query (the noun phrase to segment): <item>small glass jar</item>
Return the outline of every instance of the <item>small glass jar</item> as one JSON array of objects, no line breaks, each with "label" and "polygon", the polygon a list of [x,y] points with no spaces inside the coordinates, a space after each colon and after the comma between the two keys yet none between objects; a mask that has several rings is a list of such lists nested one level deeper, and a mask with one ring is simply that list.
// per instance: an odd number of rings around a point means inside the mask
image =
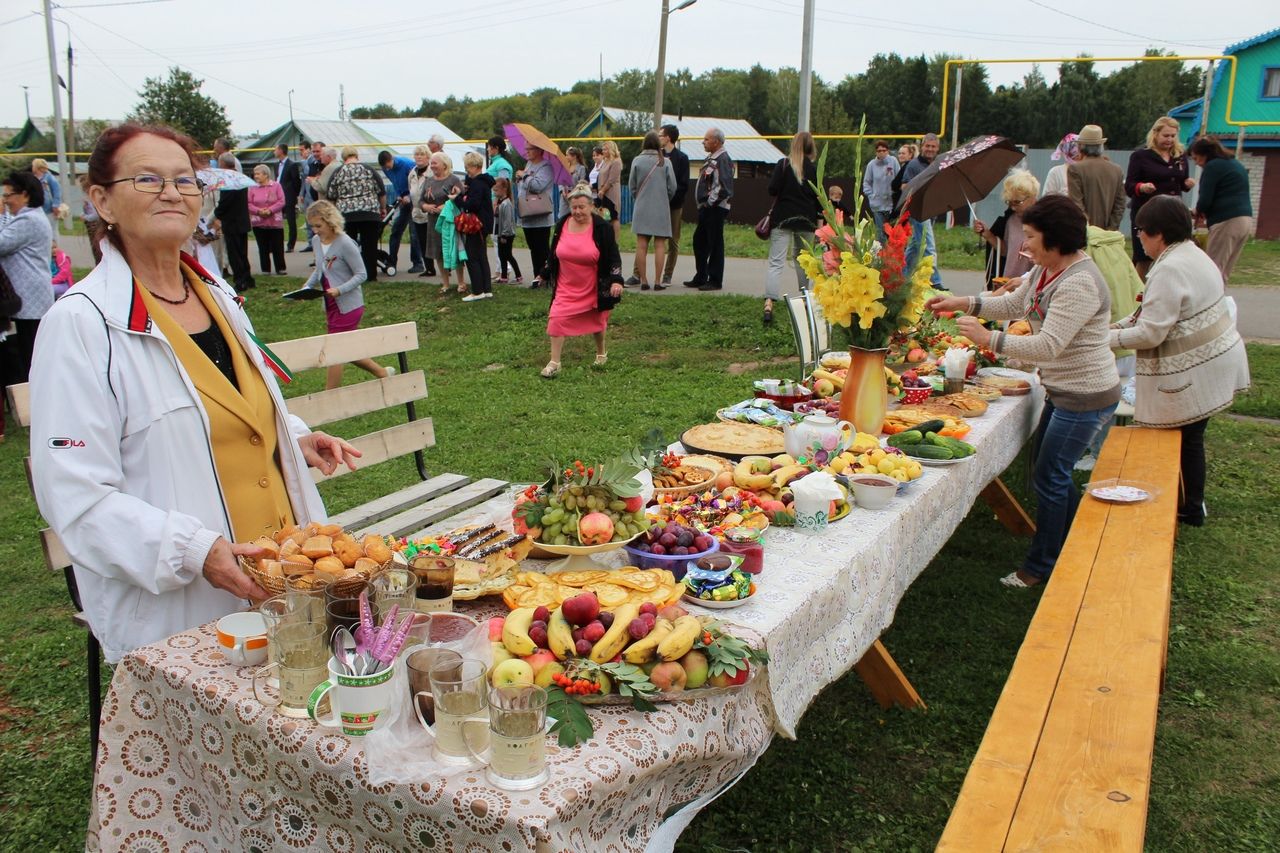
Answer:
[{"label": "small glass jar", "polygon": [[720,549],[720,553],[739,555],[744,559],[738,569],[753,574],[761,574],[764,563],[764,547],[762,539],[762,531],[749,527],[739,526],[724,531]]}]

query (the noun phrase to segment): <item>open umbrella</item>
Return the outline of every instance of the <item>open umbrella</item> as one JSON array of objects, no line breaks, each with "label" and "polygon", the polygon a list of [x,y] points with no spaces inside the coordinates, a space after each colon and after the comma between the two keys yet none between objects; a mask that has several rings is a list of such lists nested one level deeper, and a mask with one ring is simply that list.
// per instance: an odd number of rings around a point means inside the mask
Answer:
[{"label": "open umbrella", "polygon": [[1024,158],[1025,154],[1006,138],[992,135],[978,137],[936,157],[932,163],[905,185],[903,207],[915,220],[927,220],[951,210],[963,208],[986,197],[1006,176],[1009,169]]},{"label": "open umbrella", "polygon": [[552,141],[543,133],[527,123],[507,123],[503,127],[505,137],[522,157],[528,159],[527,152],[530,146],[537,147],[549,155],[547,159],[553,168],[555,184],[570,187],[573,183],[570,165],[567,158],[561,151],[558,145]]},{"label": "open umbrella", "polygon": [[197,177],[206,184],[205,191],[209,192],[217,190],[239,190],[249,188],[255,184],[252,178],[234,169],[214,168],[197,170]]}]

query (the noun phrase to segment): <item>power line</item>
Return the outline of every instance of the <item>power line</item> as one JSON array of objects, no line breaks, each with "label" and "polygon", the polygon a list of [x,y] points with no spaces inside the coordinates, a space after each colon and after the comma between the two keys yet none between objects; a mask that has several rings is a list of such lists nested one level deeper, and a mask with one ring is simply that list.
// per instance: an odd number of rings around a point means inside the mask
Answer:
[{"label": "power line", "polygon": [[1186,42],[1173,42],[1146,35],[1142,35],[1125,30],[1117,28],[1064,11],[1037,0],[1026,0],[1030,4],[1088,25],[1125,35],[1147,42],[1157,42],[1171,47],[1176,46],[1208,47],[1210,45]]}]

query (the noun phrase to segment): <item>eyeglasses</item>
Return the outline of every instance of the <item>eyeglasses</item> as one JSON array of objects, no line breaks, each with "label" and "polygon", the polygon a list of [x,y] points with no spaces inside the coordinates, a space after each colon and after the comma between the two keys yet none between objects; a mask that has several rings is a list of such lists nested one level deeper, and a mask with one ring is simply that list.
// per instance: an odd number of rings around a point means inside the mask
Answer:
[{"label": "eyeglasses", "polygon": [[152,174],[141,174],[131,177],[105,182],[110,185],[131,181],[133,188],[137,191],[150,194],[162,194],[167,183],[172,183],[179,194],[186,196],[200,196],[206,185],[205,182],[193,176],[180,176],[176,178],[165,178]]}]

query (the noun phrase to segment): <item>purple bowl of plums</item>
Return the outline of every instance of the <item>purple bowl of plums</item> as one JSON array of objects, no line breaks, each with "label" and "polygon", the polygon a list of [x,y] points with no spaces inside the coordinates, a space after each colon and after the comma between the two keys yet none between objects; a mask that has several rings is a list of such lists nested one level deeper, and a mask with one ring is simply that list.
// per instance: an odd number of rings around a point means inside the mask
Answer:
[{"label": "purple bowl of plums", "polygon": [[624,546],[634,565],[643,569],[665,569],[671,572],[677,582],[683,579],[689,562],[719,551],[719,543],[716,538],[675,521],[669,521],[664,524],[655,524],[644,535]]}]

